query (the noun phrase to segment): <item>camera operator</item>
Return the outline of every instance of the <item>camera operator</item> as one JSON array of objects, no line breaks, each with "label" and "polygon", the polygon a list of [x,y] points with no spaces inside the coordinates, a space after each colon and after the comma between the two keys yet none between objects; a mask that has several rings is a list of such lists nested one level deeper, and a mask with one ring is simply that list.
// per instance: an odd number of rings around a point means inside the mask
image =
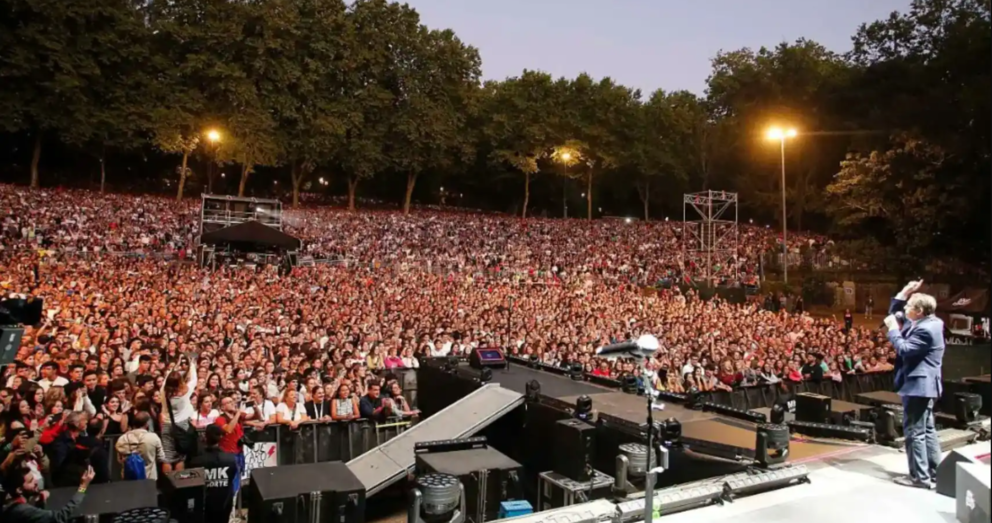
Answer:
[{"label": "camera operator", "polygon": [[[233,507],[233,503],[240,472],[235,456],[223,450],[220,446],[225,437],[230,437],[233,433],[226,433],[224,428],[216,424],[208,426],[205,430],[206,449],[192,460],[190,466],[205,469],[206,479],[206,487],[204,519],[205,523],[228,523]],[[229,422],[230,426],[239,426],[236,412]],[[229,397],[224,399],[233,403],[233,399]],[[223,417],[229,416],[226,411]]]},{"label": "camera operator", "polygon": [[74,510],[83,501],[87,488],[94,477],[95,473],[92,468],[88,468],[82,476],[77,492],[65,506],[56,511],[48,510],[44,508],[49,495],[47,491],[40,490],[36,477],[30,468],[20,467],[9,472],[4,478],[3,484],[7,497],[4,503],[2,514],[2,520],[6,523],[65,523],[71,520]]}]

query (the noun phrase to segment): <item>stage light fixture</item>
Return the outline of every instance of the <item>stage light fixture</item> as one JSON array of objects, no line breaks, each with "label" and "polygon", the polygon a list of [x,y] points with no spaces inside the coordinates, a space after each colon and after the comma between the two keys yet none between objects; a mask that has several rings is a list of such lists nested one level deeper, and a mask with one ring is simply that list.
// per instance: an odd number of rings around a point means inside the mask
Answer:
[{"label": "stage light fixture", "polygon": [[621,388],[624,393],[631,394],[638,394],[639,390],[638,380],[635,376],[627,374],[623,377],[621,381]]},{"label": "stage light fixture", "polygon": [[754,470],[730,476],[725,483],[730,493],[735,496],[758,493],[799,483],[808,481],[809,471],[805,465],[795,465],[764,471]]},{"label": "stage light fixture", "polygon": [[588,395],[582,395],[576,399],[574,417],[587,422],[591,420],[593,407],[592,400]]},{"label": "stage light fixture", "polygon": [[464,488],[460,480],[455,476],[448,474],[428,474],[417,478],[415,487],[411,493],[411,504],[408,511],[408,523],[464,523],[466,514],[465,505]]},{"label": "stage light fixture", "polygon": [[581,363],[572,363],[569,370],[569,376],[572,380],[577,381],[583,381],[585,377],[584,368]]},{"label": "stage light fixture", "polygon": [[983,405],[983,400],[981,396],[977,394],[960,392],[955,394],[954,403],[954,412],[956,419],[959,423],[967,425],[978,420],[979,414]]},{"label": "stage light fixture", "polygon": [[483,367],[480,371],[480,380],[482,383],[486,383],[490,382],[493,378],[493,373],[490,367]]},{"label": "stage light fixture", "polygon": [[661,423],[660,439],[663,445],[667,447],[677,447],[682,445],[682,424],[676,418],[670,418]]},{"label": "stage light fixture", "polygon": [[769,424],[758,425],[756,432],[756,437],[755,458],[759,465],[766,468],[783,464],[788,460],[790,451],[791,437],[789,427],[783,425]]},{"label": "stage light fixture", "polygon": [[534,402],[538,401],[541,393],[541,385],[539,381],[535,380],[530,380],[526,385],[525,393],[526,401],[530,402]]}]

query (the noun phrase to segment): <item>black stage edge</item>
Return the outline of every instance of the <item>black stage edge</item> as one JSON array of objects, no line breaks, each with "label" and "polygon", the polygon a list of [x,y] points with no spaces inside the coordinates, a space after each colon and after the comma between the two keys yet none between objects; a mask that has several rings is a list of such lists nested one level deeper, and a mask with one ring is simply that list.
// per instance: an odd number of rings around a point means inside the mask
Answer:
[{"label": "black stage edge", "polygon": [[[596,428],[596,452],[593,467],[611,476],[615,475],[615,462],[619,445],[631,442],[644,442],[637,428],[640,423],[607,413],[597,408],[597,396],[603,403],[606,398],[622,394],[617,391],[511,363],[509,370],[494,370],[491,382],[524,394],[528,382],[535,380],[541,384],[541,395],[538,402],[526,403],[495,422],[483,432],[490,445],[523,465],[529,499],[536,494],[537,474],[553,469],[552,462],[554,442],[550,436],[557,421],[570,418],[575,396],[588,395],[593,399],[593,409],[600,412]],[[419,407],[425,416],[432,415],[480,387],[482,383],[472,377],[479,374],[471,372],[464,363],[455,371],[445,370],[443,361],[428,360],[418,371],[418,395]],[[678,450],[670,453],[670,469],[657,480],[660,488],[744,471],[744,465],[729,461],[695,459]],[[733,448],[707,449],[711,455],[754,456],[753,443],[750,448]],[[658,422],[671,417],[680,418],[680,413],[689,416],[698,415],[673,408],[673,412],[657,412]],[[643,397],[626,395],[640,405],[636,419],[643,417]]]}]

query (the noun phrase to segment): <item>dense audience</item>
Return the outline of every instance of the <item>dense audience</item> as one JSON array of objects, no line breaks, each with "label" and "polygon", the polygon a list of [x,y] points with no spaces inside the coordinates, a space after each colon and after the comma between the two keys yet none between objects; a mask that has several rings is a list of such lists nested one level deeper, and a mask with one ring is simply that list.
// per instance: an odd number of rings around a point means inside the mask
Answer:
[{"label": "dense audience", "polygon": [[[201,268],[190,262],[114,255],[78,256],[65,251],[185,252],[197,234],[194,204],[150,197],[105,196],[71,191],[29,191],[0,185],[3,206],[0,283],[3,293],[44,297],[43,322],[26,328],[16,361],[0,379],[0,471],[28,472],[43,485],[80,485],[93,463],[92,481],[109,480],[103,438],[115,434],[118,460],[140,455],[144,478],[186,466],[189,456],[188,431],[208,428],[219,449],[236,455],[246,428],[277,423],[294,429],[304,422],[417,416],[390,370],[417,367],[421,358],[465,354],[475,347],[496,346],[561,367],[580,365],[588,372],[613,378],[640,377],[629,363],[595,359],[593,348],[642,333],[659,333],[663,347],[651,365],[656,386],[670,391],[711,390],[785,381],[841,379],[846,374],[890,370],[894,353],[879,333],[785,310],[774,300],[737,305],[670,290],[646,293],[637,282],[677,272],[678,231],[675,225],[517,219],[491,215],[424,212],[410,216],[311,209],[288,215],[289,230],[304,238],[311,252],[354,259],[363,263],[294,268],[289,275],[265,266]],[[744,231],[756,253],[768,238],[760,228]],[[740,267],[748,271],[754,258],[744,255]]]}]

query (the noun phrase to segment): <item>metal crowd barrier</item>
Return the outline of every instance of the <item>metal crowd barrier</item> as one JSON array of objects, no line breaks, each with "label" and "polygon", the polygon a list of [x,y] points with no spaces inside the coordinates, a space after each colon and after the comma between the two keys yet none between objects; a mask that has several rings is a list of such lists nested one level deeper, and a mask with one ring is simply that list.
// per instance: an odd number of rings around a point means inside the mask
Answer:
[{"label": "metal crowd barrier", "polygon": [[[269,450],[274,443],[276,466],[350,460],[400,435],[414,424],[414,420],[399,418],[391,418],[382,423],[375,423],[368,420],[321,422],[314,421],[301,423],[295,431],[284,425],[270,425],[257,429],[245,426],[245,435],[252,443],[251,448],[245,448],[246,455],[261,448]],[[121,435],[105,435],[104,444],[109,461],[110,478],[113,482],[122,480],[123,472],[120,455],[116,451],[116,444]],[[264,462],[264,456],[259,456],[257,461]],[[202,428],[200,443],[202,451]]]}]

